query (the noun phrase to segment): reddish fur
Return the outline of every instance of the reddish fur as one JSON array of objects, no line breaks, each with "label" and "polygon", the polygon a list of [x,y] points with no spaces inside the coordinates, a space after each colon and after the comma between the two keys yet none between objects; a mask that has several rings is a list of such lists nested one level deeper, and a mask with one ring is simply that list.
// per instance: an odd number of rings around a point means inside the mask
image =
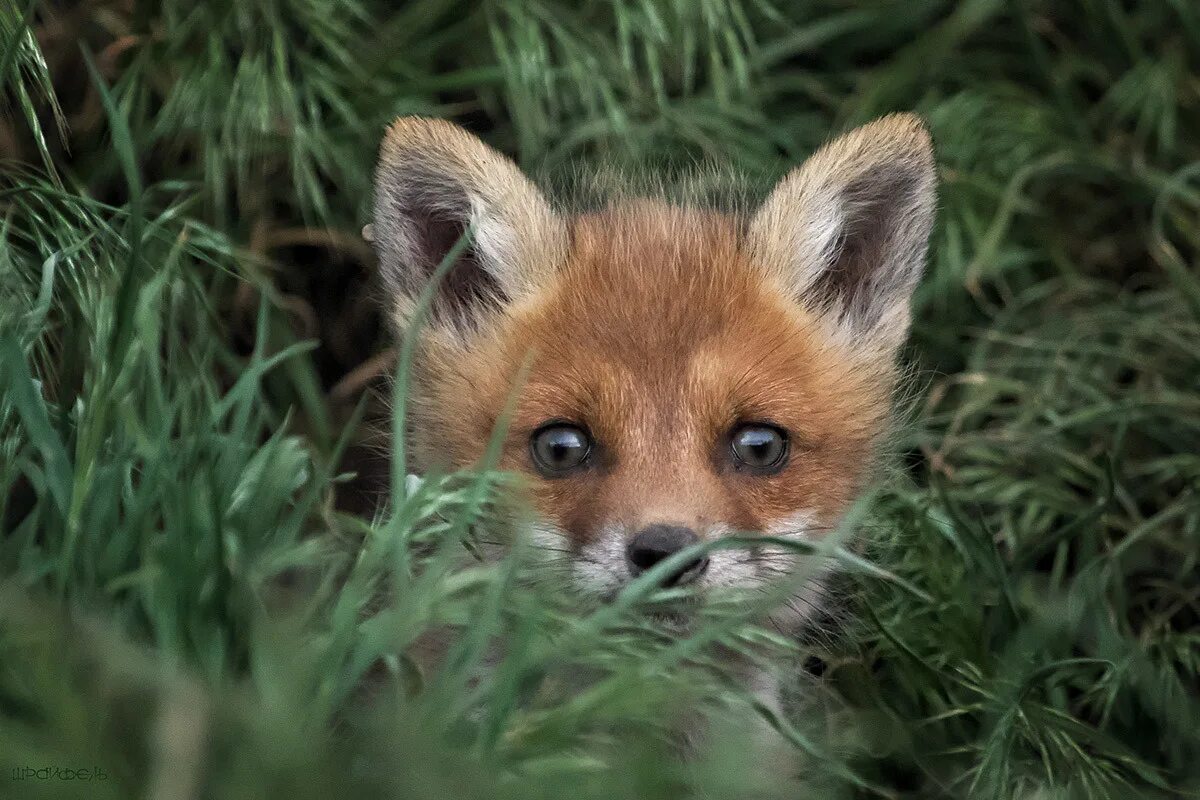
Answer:
[{"label": "reddish fur", "polygon": [[[501,312],[487,329],[466,344],[433,333],[426,338],[417,379],[414,444],[421,467],[466,467],[479,461],[527,354],[533,354],[529,376],[519,395],[500,466],[527,476],[534,509],[581,545],[604,523],[624,523],[632,531],[650,522],[668,522],[705,530],[707,523],[725,523],[740,530],[761,531],[805,509],[830,525],[860,491],[888,413],[893,377],[892,364],[852,352],[834,342],[818,319],[748,258],[736,217],[642,201],[571,219],[569,251],[563,268],[533,297]],[[599,444],[597,466],[563,478],[545,479],[535,473],[528,450],[530,433],[551,418],[586,424]],[[792,453],[786,468],[775,476],[750,476],[730,469],[725,436],[737,421],[771,421],[792,432]]]}]

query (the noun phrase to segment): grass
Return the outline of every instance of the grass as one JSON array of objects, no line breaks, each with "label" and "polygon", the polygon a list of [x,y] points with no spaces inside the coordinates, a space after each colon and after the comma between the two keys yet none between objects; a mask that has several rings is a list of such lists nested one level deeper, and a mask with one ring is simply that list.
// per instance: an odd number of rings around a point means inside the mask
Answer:
[{"label": "grass", "polygon": [[[1200,795],[1200,234],[1200,11],[1187,2],[996,0],[519,2],[271,0],[255,3],[25,4],[0,8],[0,520],[0,797],[617,797],[1168,798]],[[388,410],[376,397],[392,370],[361,239],[376,142],[391,116],[419,111],[459,119],[531,168],[554,175],[582,158],[678,166],[713,158],[753,175],[778,175],[838,129],[901,107],[924,113],[935,134],[942,179],[940,215],[909,353],[916,383],[888,479],[863,507],[831,623],[797,644],[755,628],[748,609],[715,606],[692,637],[665,638],[641,622],[637,607],[662,600],[640,584],[612,608],[576,609],[539,553],[521,547],[494,564],[462,557],[502,533],[507,478],[489,470],[431,478],[411,492],[395,482],[375,512],[358,513]],[[750,748],[753,707],[707,648],[713,644],[789,665],[796,696],[778,725],[786,757],[766,769]],[[669,737],[685,707],[713,720],[698,757],[678,764]],[[397,654],[437,633],[451,643],[444,669],[429,673]],[[101,770],[46,776],[39,768]]]}]

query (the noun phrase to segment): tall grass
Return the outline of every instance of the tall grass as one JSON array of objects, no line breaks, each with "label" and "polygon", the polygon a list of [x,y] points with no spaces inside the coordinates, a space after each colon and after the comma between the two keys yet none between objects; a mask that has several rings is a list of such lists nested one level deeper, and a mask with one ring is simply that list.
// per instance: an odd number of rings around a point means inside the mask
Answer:
[{"label": "tall grass", "polygon": [[[677,797],[1150,798],[1200,794],[1200,274],[1196,267],[1200,205],[1200,11],[1183,2],[755,2],[497,2],[330,0],[198,3],[161,0],[133,5],[10,3],[0,7],[0,516],[0,797]],[[836,130],[896,108],[915,108],[931,122],[942,169],[941,210],[910,352],[918,383],[890,480],[862,509],[829,621],[797,643],[754,626],[750,608],[716,605],[689,636],[663,636],[637,610],[669,599],[639,583],[614,606],[582,608],[559,583],[562,563],[519,543],[498,562],[470,555],[507,538],[508,476],[486,469],[386,487],[365,515],[344,509],[386,410],[373,394],[396,370],[368,285],[372,259],[356,233],[366,219],[375,143],[392,115],[417,112],[456,117],[529,166],[554,172],[595,157],[672,166],[713,159],[754,174],[779,174]],[[713,653],[724,650],[783,666],[791,696],[782,719],[757,708]],[[708,730],[680,762],[676,733],[690,726]],[[410,655],[433,642],[446,651],[437,670]],[[773,728],[772,763],[761,762],[762,713]]]}]

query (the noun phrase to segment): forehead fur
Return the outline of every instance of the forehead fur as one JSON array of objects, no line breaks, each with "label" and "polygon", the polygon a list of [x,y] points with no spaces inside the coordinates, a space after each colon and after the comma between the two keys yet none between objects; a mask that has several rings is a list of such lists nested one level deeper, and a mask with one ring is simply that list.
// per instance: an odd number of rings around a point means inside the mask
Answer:
[{"label": "forehead fur", "polygon": [[[587,425],[603,449],[599,468],[572,480],[533,481],[534,504],[568,530],[584,530],[600,516],[693,515],[756,531],[804,507],[834,516],[858,491],[888,409],[892,375],[887,363],[866,361],[831,335],[827,321],[798,305],[777,277],[750,261],[739,217],[640,200],[575,217],[569,222],[570,244],[564,264],[536,295],[499,311],[487,334],[466,342],[449,338],[428,338],[419,378],[417,445],[421,458],[464,467],[479,459],[525,358],[532,358],[528,381],[520,389],[501,466],[528,473],[528,435],[547,420],[560,419]],[[794,456],[780,476],[750,478],[722,473],[716,448],[731,426],[743,421],[770,421],[792,431]]]}]

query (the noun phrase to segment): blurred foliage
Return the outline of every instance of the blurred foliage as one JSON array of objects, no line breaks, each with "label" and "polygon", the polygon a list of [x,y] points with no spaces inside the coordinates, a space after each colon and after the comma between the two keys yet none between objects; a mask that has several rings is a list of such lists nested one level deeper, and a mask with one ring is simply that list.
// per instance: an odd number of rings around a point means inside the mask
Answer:
[{"label": "blurred foliage", "polygon": [[[305,797],[723,797],[1100,798],[1196,796],[1200,787],[1200,276],[1200,7],[1185,0],[1132,4],[1111,0],[665,0],[569,1],[337,0],[4,2],[0,2],[0,667],[0,796]],[[396,356],[379,322],[371,252],[357,233],[367,219],[375,148],[385,123],[400,113],[452,117],[549,176],[598,159],[670,168],[714,160],[760,179],[777,176],[836,131],[898,108],[922,112],[934,131],[942,177],[940,217],[914,326],[912,418],[896,440],[895,477],[870,505],[858,539],[878,571],[849,570],[831,620],[798,646],[754,628],[748,608],[716,608],[691,637],[663,637],[637,615],[645,585],[609,609],[576,609],[537,554],[520,550],[495,564],[462,563],[461,550],[497,525],[505,477],[487,471],[380,490],[384,395]],[[709,654],[711,645],[797,664],[777,762],[765,769],[749,735],[751,702]],[[711,720],[699,754],[680,764],[671,737],[684,707]],[[19,780],[13,767],[98,766],[104,781]],[[450,643],[441,669],[430,672],[396,654],[436,633]]]}]

